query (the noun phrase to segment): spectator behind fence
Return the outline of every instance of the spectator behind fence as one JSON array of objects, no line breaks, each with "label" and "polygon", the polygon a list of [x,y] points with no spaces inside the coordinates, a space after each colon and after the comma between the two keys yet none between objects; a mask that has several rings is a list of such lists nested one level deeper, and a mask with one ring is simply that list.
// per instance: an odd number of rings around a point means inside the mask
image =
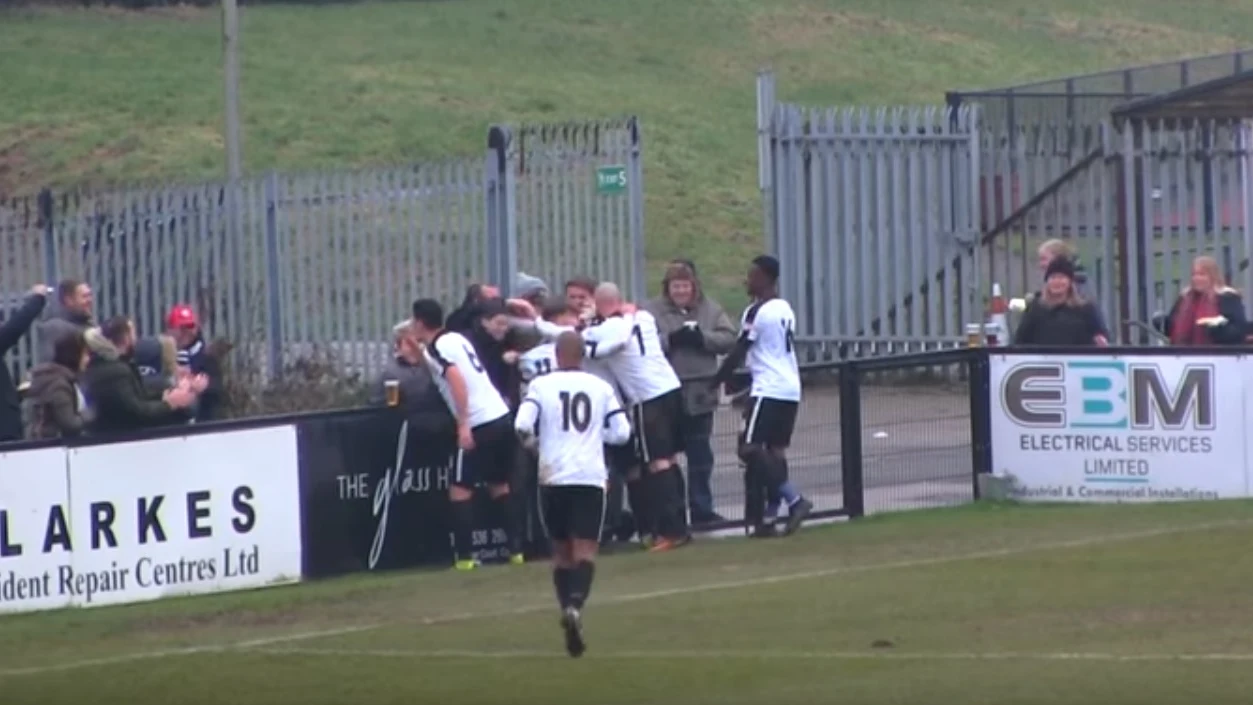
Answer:
[{"label": "spectator behind fence", "polygon": [[[514,297],[505,306],[516,308],[517,302],[525,302],[530,309],[527,313],[529,317],[533,317],[543,310],[550,294],[547,284],[541,279],[520,271],[514,279]],[[528,350],[543,342],[543,338],[528,321],[520,321],[513,319],[511,328],[505,341],[507,348],[516,351]],[[521,400],[519,395],[517,402]]]},{"label": "spectator behind fence", "polygon": [[1061,258],[1070,260],[1074,265],[1074,283],[1076,290],[1081,297],[1089,301],[1094,301],[1095,297],[1092,293],[1086,271],[1074,249],[1063,239],[1050,239],[1039,246],[1038,253],[1038,265],[1041,275],[1045,277],[1049,266],[1054,260]]},{"label": "spectator behind fence", "polygon": [[413,335],[410,320],[404,320],[393,327],[394,354],[392,360],[382,371],[370,394],[369,404],[377,406],[388,406],[387,389],[389,382],[396,384],[398,397],[398,408],[406,415],[412,431],[435,437],[452,437],[456,429],[455,421],[444,402],[428,368],[423,359],[422,349]]},{"label": "spectator behind fence", "polygon": [[[723,308],[703,293],[693,262],[675,259],[667,268],[662,284],[662,295],[648,302],[646,308],[656,319],[662,346],[668,360],[680,378],[712,376],[718,369],[718,356],[728,354],[734,346],[738,333]],[[718,405],[717,392],[704,380],[683,383],[684,410],[680,420],[682,442],[688,465],[688,501],[693,523],[709,523],[723,520],[714,510],[711,483],[714,461],[711,444],[714,413]]]},{"label": "spectator behind fence", "polygon": [[20,398],[9,368],[8,354],[28,332],[47,304],[48,288],[42,284],[33,288],[19,307],[0,324],[0,442],[20,440],[23,438],[23,428]]},{"label": "spectator behind fence", "polygon": [[209,385],[199,395],[194,412],[195,420],[200,422],[216,420],[220,417],[224,383],[220,359],[216,353],[207,346],[195,312],[191,307],[185,304],[178,304],[172,308],[167,317],[167,331],[177,344],[177,364],[193,377],[204,375]]},{"label": "spectator behind fence", "polygon": [[79,382],[79,377],[85,369],[89,359],[84,333],[60,336],[55,346],[52,361],[36,365],[30,372],[31,384],[23,405],[28,440],[40,440],[75,437],[81,435],[91,416]]},{"label": "spectator behind fence", "polygon": [[520,271],[515,278],[513,296],[529,303],[538,311],[543,309],[545,302],[549,295],[547,283],[542,279]]},{"label": "spectator behind fence", "polygon": [[1073,262],[1065,257],[1052,260],[1046,269],[1044,286],[1039,294],[1030,301],[1015,332],[1014,343],[1020,345],[1086,346],[1093,345],[1104,346],[1108,344],[1108,335],[1096,306],[1079,295],[1074,282],[1075,270]]},{"label": "spectator behind fence", "polygon": [[[1080,298],[1086,301],[1093,302],[1095,311],[1102,330],[1108,330],[1103,314],[1100,309],[1095,303],[1097,299],[1090,286],[1086,271],[1075,250],[1064,239],[1049,239],[1038,248],[1038,266],[1042,277],[1047,280],[1047,271],[1050,264],[1057,259],[1066,259],[1074,264],[1074,274],[1073,278],[1075,290]],[[1037,292],[1028,299],[1038,298],[1042,292]]]},{"label": "spectator behind fence", "polygon": [[592,278],[584,276],[577,276],[567,281],[565,288],[565,296],[571,307],[577,311],[582,322],[586,323],[595,317],[594,292],[598,285],[598,281]]},{"label": "spectator behind fence", "polygon": [[185,380],[155,398],[146,391],[138,371],[131,361],[136,337],[132,322],[124,317],[113,317],[98,328],[88,329],[85,338],[91,357],[83,376],[86,397],[94,412],[94,420],[89,429],[94,433],[128,432],[185,421],[190,418],[189,409],[196,401],[197,392],[207,386],[207,379]]},{"label": "spectator behind fence", "polygon": [[469,284],[462,302],[447,318],[445,329],[463,334],[469,331],[473,325],[475,319],[479,317],[479,310],[482,304],[489,300],[500,298],[501,292],[497,287],[480,283]]},{"label": "spectator behind fence", "polygon": [[135,344],[132,360],[150,396],[158,397],[166,390],[172,388],[177,384],[180,374],[177,358],[177,343],[171,336],[157,335],[138,339]]},{"label": "spectator behind fence", "polygon": [[47,308],[45,317],[36,327],[38,347],[36,357],[36,363],[48,362],[53,359],[56,342],[62,337],[83,333],[94,324],[93,319],[94,297],[91,287],[85,282],[74,279],[65,279],[56,286],[56,300]]},{"label": "spectator behind fence", "polygon": [[1192,266],[1190,287],[1186,288],[1175,303],[1165,321],[1163,333],[1167,335],[1172,345],[1183,346],[1206,345],[1231,345],[1243,343],[1249,328],[1243,303],[1239,292],[1228,287],[1215,259],[1207,255],[1195,258]]},{"label": "spectator behind fence", "polygon": [[520,400],[520,378],[515,367],[520,354],[509,345],[510,319],[504,302],[498,299],[484,301],[476,310],[478,314],[466,335],[473,346],[479,363],[486,372],[493,385],[512,410],[516,409]]}]

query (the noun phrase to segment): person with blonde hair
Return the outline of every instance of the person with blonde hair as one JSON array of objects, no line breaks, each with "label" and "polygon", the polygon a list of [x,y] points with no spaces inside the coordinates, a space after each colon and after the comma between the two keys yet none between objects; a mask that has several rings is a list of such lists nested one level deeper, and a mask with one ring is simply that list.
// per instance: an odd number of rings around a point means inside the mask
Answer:
[{"label": "person with blonde hair", "polygon": [[711,481],[715,463],[711,442],[715,413],[719,404],[717,391],[710,389],[705,381],[697,378],[708,377],[718,370],[719,356],[730,353],[736,344],[737,331],[723,307],[705,294],[692,262],[685,260],[673,260],[667,268],[662,283],[661,295],[645,303],[645,308],[656,320],[661,344],[666,357],[680,378],[694,378],[682,383],[683,409],[679,417],[680,441],[688,464],[687,495],[688,510],[693,524],[707,524],[725,520],[714,509]]},{"label": "person with blonde hair", "polygon": [[1029,303],[1015,332],[1014,345],[1108,346],[1108,333],[1096,307],[1081,296],[1075,284],[1075,266],[1072,260],[1062,257],[1051,261],[1046,269],[1044,287]]},{"label": "person with blonde hair", "polygon": [[[1074,248],[1066,240],[1054,238],[1046,241],[1040,245],[1037,251],[1038,259],[1038,267],[1042,277],[1047,280],[1047,271],[1050,264],[1057,259],[1067,259],[1073,264],[1073,283],[1075,291],[1081,298],[1094,304],[1102,329],[1107,329],[1103,315],[1100,309],[1096,304],[1097,297],[1091,289],[1087,273]],[[1029,300],[1039,297],[1041,292],[1036,292]]]},{"label": "person with blonde hair", "polygon": [[1180,295],[1166,319],[1164,332],[1172,345],[1231,345],[1243,342],[1248,331],[1248,323],[1240,293],[1227,285],[1216,260],[1209,256],[1199,256],[1193,260],[1190,285]]}]

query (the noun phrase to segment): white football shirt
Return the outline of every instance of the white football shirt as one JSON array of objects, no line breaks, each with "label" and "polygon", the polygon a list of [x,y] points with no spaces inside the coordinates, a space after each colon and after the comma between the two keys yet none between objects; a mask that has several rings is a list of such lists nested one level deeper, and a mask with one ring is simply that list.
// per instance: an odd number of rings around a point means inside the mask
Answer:
[{"label": "white football shirt", "polygon": [[447,368],[456,367],[465,381],[470,426],[474,428],[501,418],[509,414],[509,408],[493,384],[480,361],[471,343],[459,333],[442,330],[425,348],[427,366],[431,369],[439,390],[449,409],[455,416],[457,411],[446,376]]},{"label": "white football shirt", "polygon": [[556,347],[554,343],[542,343],[520,355],[518,361],[519,370],[524,384],[529,384],[535,379],[556,370],[556,359],[555,355]]},{"label": "white football shirt", "polygon": [[629,439],[631,431],[625,412],[610,385],[592,374],[579,370],[558,370],[533,380],[518,411],[514,428],[522,435],[539,436],[539,482],[544,485],[584,485],[605,488],[608,478],[604,457],[604,444],[621,445]]},{"label": "white football shirt", "polygon": [[[612,386],[620,401],[625,401],[621,388],[606,359],[593,359],[590,354],[584,357],[583,366],[584,370],[596,376]],[[595,319],[581,333],[588,350],[592,349],[592,344],[599,345],[601,341],[599,325],[603,323],[603,319]]]},{"label": "white football shirt", "polygon": [[794,346],[795,316],[789,303],[780,297],[761,302],[754,303],[743,313],[741,324],[741,336],[752,342],[747,354],[746,365],[752,377],[750,396],[797,402],[801,401],[801,384]]},{"label": "white football shirt", "polygon": [[681,383],[662,350],[655,318],[647,311],[638,311],[632,314],[611,317],[584,332],[588,357],[605,360],[613,376],[621,387],[628,402],[638,404],[654,399],[680,388]]}]

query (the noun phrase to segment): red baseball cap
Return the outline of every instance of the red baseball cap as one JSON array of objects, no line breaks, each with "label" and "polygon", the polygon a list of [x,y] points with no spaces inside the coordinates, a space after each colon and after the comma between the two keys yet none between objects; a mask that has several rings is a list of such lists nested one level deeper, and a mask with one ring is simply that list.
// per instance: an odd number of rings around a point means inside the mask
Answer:
[{"label": "red baseball cap", "polygon": [[192,328],[197,327],[198,323],[196,316],[191,307],[185,304],[178,304],[171,309],[167,317],[167,323],[169,328]]}]

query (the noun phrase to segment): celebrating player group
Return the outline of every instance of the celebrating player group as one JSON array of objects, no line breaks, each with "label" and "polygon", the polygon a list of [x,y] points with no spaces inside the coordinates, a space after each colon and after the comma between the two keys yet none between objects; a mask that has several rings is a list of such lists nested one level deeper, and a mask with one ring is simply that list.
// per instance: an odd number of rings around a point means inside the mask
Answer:
[{"label": "celebrating player group", "polygon": [[[444,399],[457,421],[459,449],[452,481],[453,531],[459,569],[471,568],[472,493],[477,484],[485,484],[500,508],[518,561],[522,522],[516,502],[510,501],[508,475],[518,440],[533,456],[539,483],[539,517],[552,546],[553,579],[568,653],[575,658],[585,653],[582,610],[590,594],[605,515],[611,469],[624,480],[639,535],[652,551],[669,551],[691,540],[679,458],[683,446],[679,426],[683,412],[680,380],[665,356],[654,316],[624,301],[617,285],[573,280],[559,300],[547,302],[541,313],[515,303],[515,327],[532,329],[543,342],[514,357],[526,390],[509,429],[510,409],[466,338],[443,329],[442,310],[432,300],[415,301],[413,326]],[[797,530],[813,507],[789,482],[786,456],[802,395],[794,344],[795,317],[789,304],[777,296],[778,261],[766,255],[752,261],[746,285],[753,302],[743,315],[739,340],[711,384],[717,387],[729,381],[743,363],[752,379],[738,453],[745,464],[746,518],[754,536],[776,535],[775,520],[783,501],[788,502],[783,534]]]}]

